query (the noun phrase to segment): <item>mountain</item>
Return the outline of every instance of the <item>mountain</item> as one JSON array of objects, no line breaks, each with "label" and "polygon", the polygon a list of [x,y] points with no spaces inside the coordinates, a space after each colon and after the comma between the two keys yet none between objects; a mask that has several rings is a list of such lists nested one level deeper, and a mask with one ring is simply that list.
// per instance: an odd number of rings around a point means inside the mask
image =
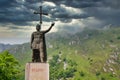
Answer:
[{"label": "mountain", "polygon": [[13,47],[13,45],[8,44],[4,44],[0,43],[0,52],[4,51],[5,50]]},{"label": "mountain", "polygon": [[[77,33],[73,34],[62,32],[53,33],[46,35],[47,48],[48,56],[48,61],[50,65],[50,79],[53,80],[57,80],[62,79],[62,80],[66,79],[71,80],[119,80],[120,78],[120,67],[119,69],[120,63],[120,28],[118,27],[112,27],[112,28],[97,30],[90,29],[86,29],[82,32]],[[25,43],[25,44],[15,46],[9,49],[10,52],[19,60],[20,64],[24,67],[25,63],[30,62],[31,60],[32,51],[31,50],[29,45],[31,45],[29,43]]]}]

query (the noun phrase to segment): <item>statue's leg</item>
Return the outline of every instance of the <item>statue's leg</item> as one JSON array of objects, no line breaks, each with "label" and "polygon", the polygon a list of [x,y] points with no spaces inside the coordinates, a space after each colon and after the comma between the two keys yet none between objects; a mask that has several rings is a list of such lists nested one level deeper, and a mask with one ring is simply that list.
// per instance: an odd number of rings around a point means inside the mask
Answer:
[{"label": "statue's leg", "polygon": [[40,53],[40,59],[42,63],[45,63],[44,57],[45,57],[44,53],[45,53],[44,45],[42,41],[40,44],[40,49],[39,47]]},{"label": "statue's leg", "polygon": [[46,52],[42,55],[44,55],[44,62],[47,62],[47,53]]},{"label": "statue's leg", "polygon": [[39,55],[40,57],[40,52],[38,48],[38,52],[36,56],[37,56],[37,62],[41,62],[40,58]]},{"label": "statue's leg", "polygon": [[46,47],[44,47],[43,53],[43,57],[45,64],[47,61],[47,54]]},{"label": "statue's leg", "polygon": [[35,49],[33,49],[32,52],[32,62],[35,62]]},{"label": "statue's leg", "polygon": [[39,53],[39,49],[34,50],[36,51],[35,55],[34,59],[35,57],[35,62],[40,62]]},{"label": "statue's leg", "polygon": [[41,58],[41,62],[44,62],[43,55],[42,54],[44,53],[41,53],[40,60]]},{"label": "statue's leg", "polygon": [[39,54],[39,50],[37,49],[33,49],[32,62],[40,62]]},{"label": "statue's leg", "polygon": [[41,62],[44,62],[44,57],[43,53],[44,55],[42,48],[40,51],[40,58]]}]

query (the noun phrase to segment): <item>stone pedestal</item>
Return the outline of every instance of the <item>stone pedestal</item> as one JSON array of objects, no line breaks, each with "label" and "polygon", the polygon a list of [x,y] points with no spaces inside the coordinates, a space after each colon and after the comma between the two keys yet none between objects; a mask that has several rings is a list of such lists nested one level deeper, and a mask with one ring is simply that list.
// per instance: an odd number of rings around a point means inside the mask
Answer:
[{"label": "stone pedestal", "polygon": [[28,63],[26,64],[25,73],[25,80],[49,80],[49,64],[47,63]]}]

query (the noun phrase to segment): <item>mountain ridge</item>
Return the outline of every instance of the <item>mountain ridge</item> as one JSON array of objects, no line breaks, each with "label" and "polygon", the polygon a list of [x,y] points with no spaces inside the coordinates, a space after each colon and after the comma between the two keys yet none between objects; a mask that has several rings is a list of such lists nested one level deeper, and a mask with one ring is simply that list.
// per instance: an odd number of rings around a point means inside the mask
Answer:
[{"label": "mountain ridge", "polygon": [[13,45],[0,43],[0,52],[1,52],[12,47],[13,47]]},{"label": "mountain ridge", "polygon": [[[77,34],[61,33],[61,32],[49,34],[46,36],[46,40],[48,56],[48,61],[52,67],[51,79],[59,79],[57,78],[63,76],[70,79],[70,76],[66,76],[62,75],[61,72],[68,74],[63,70],[63,69],[68,68],[70,67],[70,72],[72,69],[74,74],[70,74],[72,75],[72,80],[78,80],[82,79],[83,80],[89,80],[87,79],[91,78],[91,80],[99,80],[97,79],[104,80],[119,80],[120,76],[120,68],[119,70],[120,62],[120,34],[120,29],[118,26],[117,28],[113,28],[102,30],[97,30],[87,29],[82,32],[76,33]],[[30,62],[31,60],[32,52],[30,48],[30,44],[29,43],[25,43],[25,44],[14,46],[15,47],[8,50],[19,60],[20,64],[25,65],[25,63]],[[61,74],[55,74],[57,73],[52,68],[53,66],[56,69],[61,70],[57,72]],[[53,78],[53,74],[56,75],[57,77],[56,77],[54,76]],[[61,69],[62,66],[64,68],[62,69]],[[56,66],[59,65],[61,66]],[[71,66],[74,65],[73,67]],[[70,65],[67,65],[68,64]]]}]

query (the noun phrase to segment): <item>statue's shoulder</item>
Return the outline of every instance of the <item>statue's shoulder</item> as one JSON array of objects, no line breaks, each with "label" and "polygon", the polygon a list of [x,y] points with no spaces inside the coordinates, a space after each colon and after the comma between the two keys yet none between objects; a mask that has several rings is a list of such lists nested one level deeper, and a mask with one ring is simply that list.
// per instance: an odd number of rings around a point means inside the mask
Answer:
[{"label": "statue's shoulder", "polygon": [[36,31],[34,32],[33,33],[33,34],[40,33]]},{"label": "statue's shoulder", "polygon": [[36,31],[32,33],[34,34],[38,32],[36,32]]},{"label": "statue's shoulder", "polygon": [[32,32],[32,35],[35,35],[36,33],[37,32]]}]

